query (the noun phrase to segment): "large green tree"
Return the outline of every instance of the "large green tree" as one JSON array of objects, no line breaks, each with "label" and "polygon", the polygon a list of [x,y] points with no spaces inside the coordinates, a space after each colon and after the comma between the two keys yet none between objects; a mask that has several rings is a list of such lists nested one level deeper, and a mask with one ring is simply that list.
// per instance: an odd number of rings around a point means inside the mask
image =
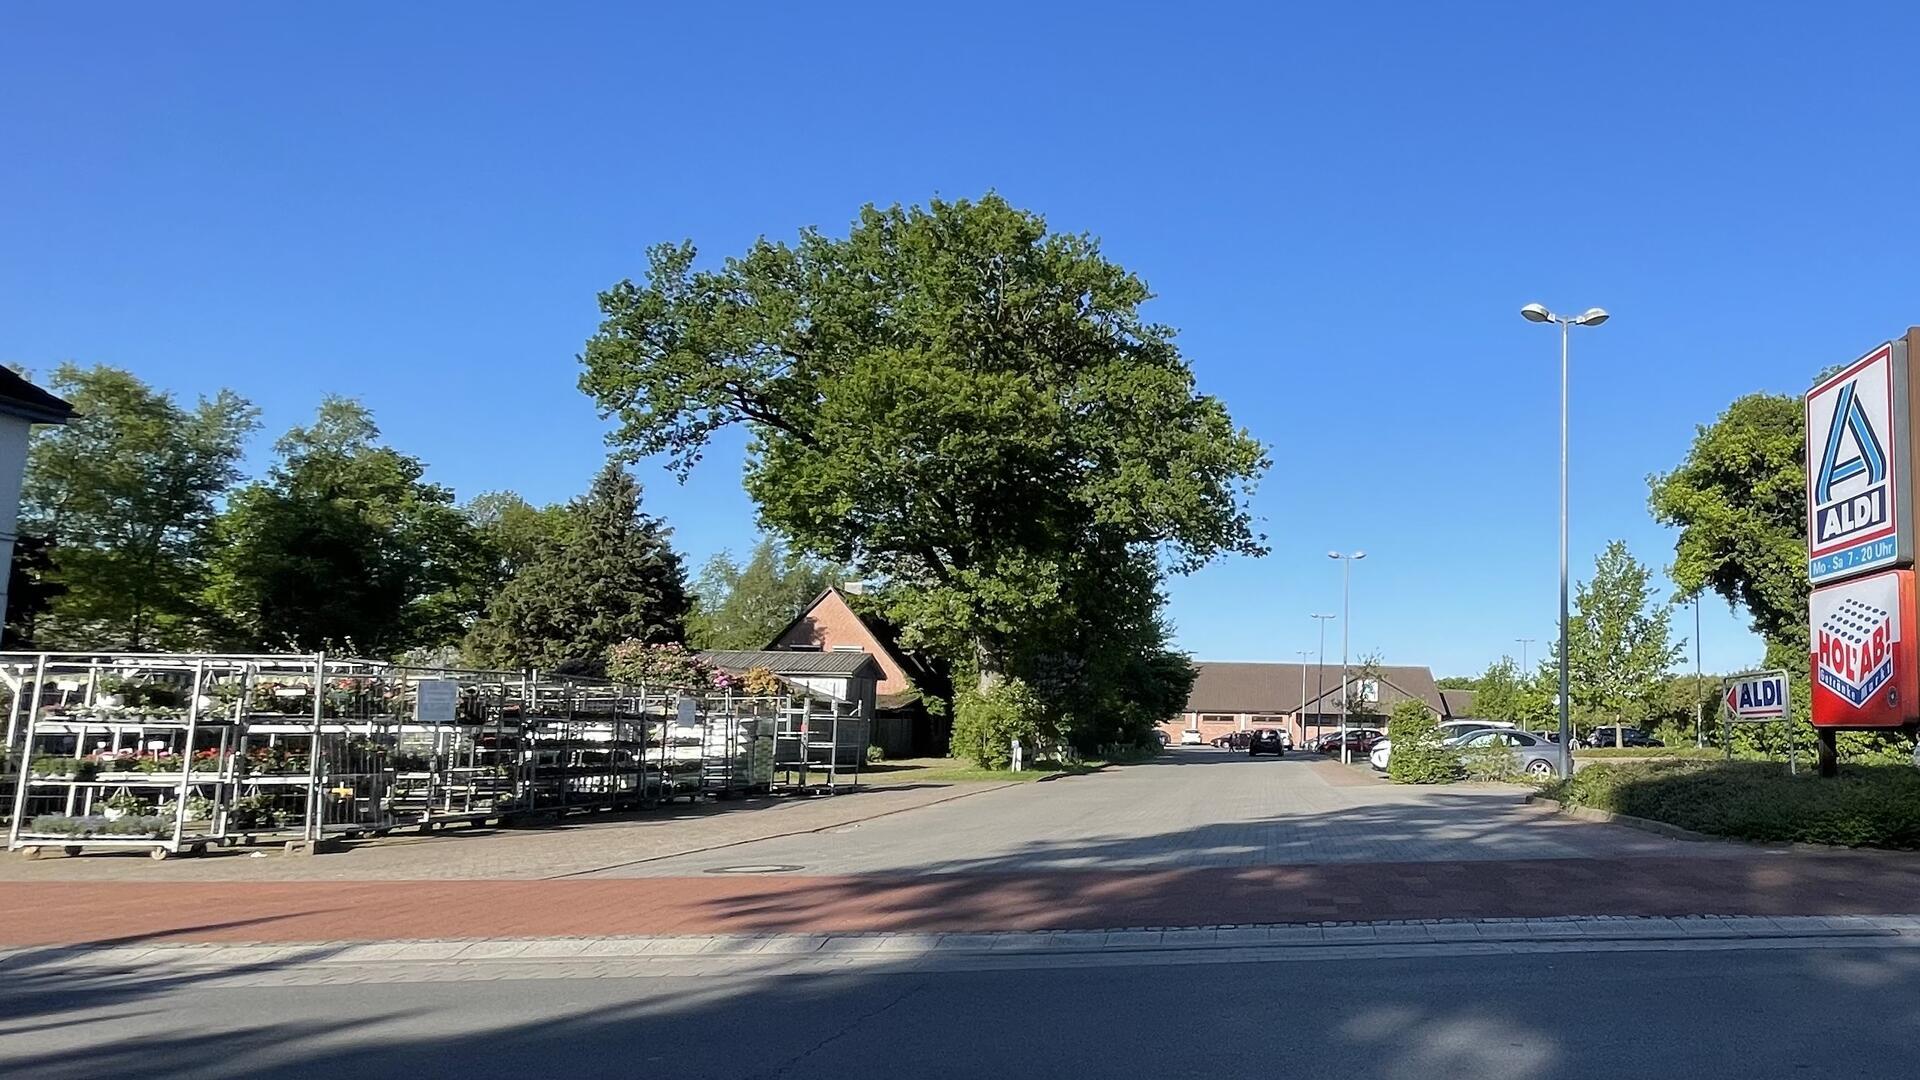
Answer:
[{"label": "large green tree", "polygon": [[567,505],[558,504],[536,507],[517,494],[509,491],[483,493],[469,501],[465,509],[493,571],[492,587],[497,588],[531,565],[545,548],[563,541],[574,523]]},{"label": "large green tree", "polygon": [[1027,628],[1050,623],[1087,591],[1088,574],[1122,580],[1135,560],[1154,557],[1177,570],[1192,569],[1225,552],[1260,553],[1245,499],[1267,462],[1262,446],[1232,422],[1219,400],[1198,393],[1171,329],[1141,315],[1150,294],[1141,280],[1104,256],[1091,237],[1050,232],[1042,219],[991,195],[976,201],[933,201],[924,208],[866,208],[843,240],[808,228],[793,245],[763,240],[716,269],[696,269],[692,244],[655,247],[644,282],[623,281],[599,296],[605,321],[584,349],[581,385],[619,425],[615,438],[633,454],[667,454],[676,469],[691,469],[715,431],[744,424],[752,435],[744,481],[764,520],[803,549],[888,582],[892,621],[991,680],[1023,646]]},{"label": "large green tree", "polygon": [[598,475],[588,493],[568,508],[569,525],[550,542],[540,545],[532,559],[496,595],[468,637],[467,650],[476,662],[492,666],[586,672],[603,671],[608,650],[620,642],[677,643],[685,639],[685,622],[691,606],[681,559],[669,545],[670,529],[641,510],[641,487],[625,469],[611,461]]},{"label": "large green tree", "polygon": [[449,489],[425,480],[423,462],[379,443],[379,431],[366,407],[346,398],[328,397],[311,425],[290,430],[276,445],[278,458],[267,479],[237,491],[219,525],[220,544],[210,595],[238,643],[273,649],[328,650],[382,658],[455,640],[477,610],[488,573],[483,549]]},{"label": "large green tree", "polygon": [[758,541],[744,566],[725,551],[710,558],[694,585],[695,601],[688,623],[688,638],[695,647],[713,649],[763,649],[798,615],[805,605],[829,586],[845,580],[844,569],[794,551],[769,536]]},{"label": "large green tree", "polygon": [[1647,716],[1648,707],[1663,688],[1669,669],[1680,659],[1683,644],[1671,639],[1671,605],[1657,599],[1649,570],[1632,556],[1623,541],[1615,540],[1597,557],[1593,578],[1577,584],[1572,616],[1568,625],[1569,694],[1572,702],[1596,718],[1618,723]]},{"label": "large green tree", "polygon": [[1775,662],[1803,666],[1808,652],[1807,609],[1805,418],[1802,400],[1790,395],[1752,394],[1734,401],[1712,424],[1700,427],[1685,460],[1674,471],[1650,478],[1652,515],[1661,523],[1680,529],[1671,576],[1684,596],[1710,590],[1750,613],[1754,629],[1769,643]]},{"label": "large green tree", "polygon": [[84,648],[188,647],[200,642],[200,603],[218,498],[238,479],[244,441],[257,426],[257,412],[249,403],[225,389],[186,408],[121,368],[62,365],[51,376],[50,387],[73,404],[79,415],[67,426],[44,429],[33,437],[22,489],[22,531],[46,538],[53,548],[49,582],[61,589],[36,627],[39,645]]}]

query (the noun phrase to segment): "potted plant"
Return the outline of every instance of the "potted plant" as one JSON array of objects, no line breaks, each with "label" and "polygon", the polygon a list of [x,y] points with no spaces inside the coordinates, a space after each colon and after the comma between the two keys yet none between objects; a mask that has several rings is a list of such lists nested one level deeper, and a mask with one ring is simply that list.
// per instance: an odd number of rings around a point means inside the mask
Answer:
[{"label": "potted plant", "polygon": [[146,805],[129,791],[122,789],[105,800],[103,807],[103,814],[110,821],[131,815],[139,815]]}]

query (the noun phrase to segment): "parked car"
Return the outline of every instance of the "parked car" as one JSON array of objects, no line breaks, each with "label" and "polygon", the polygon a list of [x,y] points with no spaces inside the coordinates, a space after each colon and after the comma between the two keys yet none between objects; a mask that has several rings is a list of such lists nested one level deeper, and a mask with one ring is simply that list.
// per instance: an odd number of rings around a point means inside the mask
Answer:
[{"label": "parked car", "polygon": [[1211,745],[1217,748],[1232,750],[1245,749],[1252,735],[1251,731],[1235,731],[1218,736],[1210,741]]},{"label": "parked car", "polygon": [[1187,729],[1182,731],[1179,740],[1179,746],[1196,746],[1205,745],[1200,733],[1197,729]]},{"label": "parked car", "polygon": [[[1435,726],[1442,741],[1474,731],[1495,728],[1511,729],[1516,727],[1510,722],[1463,719],[1441,722]],[[1370,763],[1375,770],[1384,771],[1390,766],[1391,738],[1385,738],[1375,743],[1368,753]]]},{"label": "parked car", "polygon": [[1165,730],[1157,729],[1154,733],[1160,747],[1165,748],[1171,743],[1171,737]]},{"label": "parked car", "polygon": [[1488,729],[1468,733],[1445,741],[1443,745],[1451,749],[1463,751],[1502,744],[1510,749],[1520,770],[1530,776],[1542,779],[1559,775],[1562,750],[1559,746],[1522,731],[1509,729]]},{"label": "parked car", "polygon": [[[1352,728],[1347,731],[1344,745],[1351,754],[1364,757],[1377,742],[1384,738],[1384,733],[1377,729],[1369,728]],[[1336,732],[1323,741],[1320,752],[1332,755],[1340,755],[1342,751],[1342,738],[1340,732]]]},{"label": "parked car", "polygon": [[1247,753],[1251,756],[1262,754],[1271,754],[1275,756],[1284,756],[1286,747],[1282,731],[1275,729],[1263,728],[1250,732],[1246,745]]},{"label": "parked car", "polygon": [[1626,727],[1619,728],[1620,740],[1616,745],[1614,727],[1609,726],[1595,729],[1586,736],[1583,744],[1592,748],[1611,748],[1617,745],[1625,747],[1661,747],[1665,745],[1663,741],[1638,728]]}]

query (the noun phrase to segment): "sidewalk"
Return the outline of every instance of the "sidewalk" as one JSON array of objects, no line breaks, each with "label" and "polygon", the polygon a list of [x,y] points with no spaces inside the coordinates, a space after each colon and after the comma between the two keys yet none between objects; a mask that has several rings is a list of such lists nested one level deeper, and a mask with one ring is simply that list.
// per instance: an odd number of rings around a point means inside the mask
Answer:
[{"label": "sidewalk", "polygon": [[1894,915],[1912,912],[1920,892],[1920,859],[1866,852],[1805,853],[1758,850],[1739,858],[1664,857],[1209,867],[1141,872],[1079,871],[903,877],[713,874],[700,877],[526,881],[82,882],[0,882],[0,946],[178,941],[267,943],[702,934],[1003,931],[1588,915]]}]

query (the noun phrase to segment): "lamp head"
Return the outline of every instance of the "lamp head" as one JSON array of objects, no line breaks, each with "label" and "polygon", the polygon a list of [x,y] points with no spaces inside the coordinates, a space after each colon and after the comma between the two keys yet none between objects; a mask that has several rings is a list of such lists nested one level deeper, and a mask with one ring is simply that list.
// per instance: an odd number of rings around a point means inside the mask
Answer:
[{"label": "lamp head", "polygon": [[1541,323],[1552,321],[1554,317],[1551,312],[1539,303],[1529,303],[1521,309],[1522,316],[1530,322]]},{"label": "lamp head", "polygon": [[1599,307],[1594,307],[1587,310],[1574,320],[1577,325],[1590,326],[1595,326],[1606,322],[1610,317],[1609,313]]}]

